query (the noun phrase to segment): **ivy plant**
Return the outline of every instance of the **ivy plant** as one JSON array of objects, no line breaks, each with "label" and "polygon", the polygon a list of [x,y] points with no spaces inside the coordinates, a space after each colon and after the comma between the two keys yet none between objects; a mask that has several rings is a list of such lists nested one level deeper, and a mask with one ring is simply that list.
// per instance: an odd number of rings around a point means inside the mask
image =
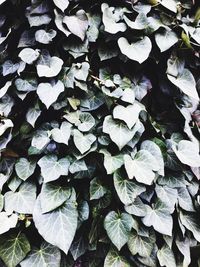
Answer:
[{"label": "ivy plant", "polygon": [[200,9],[198,0],[29,0],[0,0],[0,217],[0,265],[6,267],[154,267],[200,267],[199,251],[200,243],[200,157],[199,153],[200,121],[199,95],[200,91]]}]

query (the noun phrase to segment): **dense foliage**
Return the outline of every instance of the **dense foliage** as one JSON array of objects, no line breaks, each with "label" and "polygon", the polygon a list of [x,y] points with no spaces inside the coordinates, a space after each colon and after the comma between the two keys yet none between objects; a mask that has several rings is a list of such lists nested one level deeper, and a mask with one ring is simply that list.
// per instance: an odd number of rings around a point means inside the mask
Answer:
[{"label": "dense foliage", "polygon": [[198,111],[200,84],[200,49],[200,11],[197,0],[125,0],[121,1],[97,0],[0,0],[0,63],[1,67],[0,96],[0,147],[1,151],[0,166],[0,250],[1,266],[13,267],[17,266],[26,267],[114,267],[155,266],[177,267],[198,266],[200,235],[200,198],[199,191],[200,167],[199,144],[200,109]]}]

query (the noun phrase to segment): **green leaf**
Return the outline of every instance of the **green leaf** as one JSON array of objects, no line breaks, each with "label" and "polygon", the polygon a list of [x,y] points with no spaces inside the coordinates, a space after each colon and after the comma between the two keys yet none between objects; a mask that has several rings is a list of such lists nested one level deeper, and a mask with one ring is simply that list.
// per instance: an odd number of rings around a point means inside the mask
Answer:
[{"label": "green leaf", "polygon": [[130,155],[125,155],[124,157],[125,169],[126,169],[129,179],[133,179],[133,176],[139,182],[144,184],[151,185],[154,179],[155,179],[155,175],[154,171],[158,171],[159,167],[157,162],[154,156],[153,156],[146,150],[140,150],[140,151],[136,153],[136,154],[133,160]]},{"label": "green leaf", "polygon": [[87,112],[83,112],[85,113],[81,113],[79,116],[80,124],[79,122],[78,127],[79,131],[86,132],[90,130],[91,130],[91,129],[95,124],[95,120],[93,116],[89,113]]},{"label": "green leaf", "polygon": [[146,213],[147,208],[146,210],[147,205],[143,203],[141,199],[138,197],[136,197],[133,203],[129,204],[124,207],[127,213],[128,211],[128,213],[139,217],[143,217],[147,214]]},{"label": "green leaf", "polygon": [[35,49],[37,50],[33,50],[32,48],[25,48],[19,53],[18,57],[19,56],[21,60],[28,64],[33,64],[34,61],[38,58],[40,54],[39,55],[39,50]]},{"label": "green leaf", "polygon": [[25,181],[27,179],[33,174],[35,170],[36,164],[35,162],[29,161],[25,158],[20,158],[15,165],[16,174],[17,174],[19,178]]},{"label": "green leaf", "polygon": [[40,247],[40,249],[35,248],[35,249],[32,250],[24,260],[20,263],[21,267],[36,267],[34,266],[43,267],[60,267],[61,255],[59,249],[46,242],[43,242]]},{"label": "green leaf", "polygon": [[106,189],[101,183],[101,182],[99,178],[93,178],[95,179],[91,180],[90,185],[90,200],[98,199],[102,197],[106,194],[107,190]]},{"label": "green leaf", "polygon": [[144,140],[146,141],[143,141],[141,145],[141,149],[145,150],[151,153],[152,157],[153,155],[157,161],[157,163],[159,166],[158,174],[164,176],[164,162],[163,158],[162,153],[158,145],[155,143],[149,140]]},{"label": "green leaf", "polygon": [[37,68],[37,72],[39,77],[54,77],[58,75],[61,70],[63,63],[64,63],[63,60],[55,56],[53,56],[47,61],[49,62],[44,62],[40,61],[38,62],[36,68]]},{"label": "green leaf", "polygon": [[114,173],[114,183],[115,189],[117,192],[118,196],[123,204],[128,205],[134,202],[137,196],[139,195],[147,189],[144,186],[136,184],[135,182],[125,179],[124,178],[122,172],[118,171]]},{"label": "green leaf", "polygon": [[75,161],[71,164],[69,169],[70,173],[74,174],[72,173],[74,173],[87,171],[88,169],[88,168],[84,160],[77,160]]},{"label": "green leaf", "polygon": [[38,85],[37,92],[38,95],[40,100],[44,103],[47,108],[47,109],[56,101],[58,97],[64,90],[64,86],[62,82],[60,81],[59,81],[54,85],[49,84],[51,83],[41,83]]},{"label": "green leaf", "polygon": [[129,129],[124,123],[118,122],[112,119],[112,116],[106,116],[103,123],[103,132],[109,134],[110,138],[118,147],[120,151],[134,136],[137,130],[137,124],[133,129]]},{"label": "green leaf", "polygon": [[53,0],[54,4],[63,12],[65,11],[65,8],[66,10],[69,4],[69,1],[67,0]]},{"label": "green leaf", "polygon": [[194,78],[192,74],[189,69],[185,69],[176,77],[172,76],[171,74],[167,74],[168,79],[176,86],[185,94],[191,97],[192,98],[199,100],[199,97],[196,88],[196,83]]},{"label": "green leaf", "polygon": [[151,42],[149,38],[145,36],[143,39],[138,41],[134,43],[129,44],[128,40],[126,38],[122,37],[119,38],[118,43],[120,49],[122,53],[122,54],[126,55],[129,59],[136,61],[141,64],[142,63],[148,58],[152,48],[152,46]]},{"label": "green leaf", "polygon": [[187,189],[187,186],[186,188],[182,187],[183,188],[178,188],[178,200],[179,206],[183,209],[187,211],[195,212],[194,206],[192,200],[192,199]]},{"label": "green leaf", "polygon": [[160,33],[156,33],[155,38],[157,44],[161,52],[163,52],[167,50],[173,46],[173,45],[177,43],[179,39],[178,38],[176,34],[176,33],[171,30],[165,30],[165,31]]},{"label": "green leaf", "polygon": [[41,191],[40,197],[41,201],[41,207],[42,213],[50,212],[50,211],[54,210],[62,205],[66,200],[70,198],[71,193],[71,189],[67,187],[56,185],[51,184],[49,183],[45,183],[47,184],[43,184]]},{"label": "green leaf", "polygon": [[126,213],[123,213],[119,214],[113,211],[111,211],[105,218],[104,223],[104,227],[112,243],[116,246],[118,250],[122,250],[121,249],[127,242],[128,241],[130,232],[133,225],[133,221],[132,216]]},{"label": "green leaf", "polygon": [[65,16],[63,20],[63,23],[66,24],[71,33],[72,33],[77,36],[83,41],[85,37],[88,26],[88,19],[86,14],[84,10],[80,10],[78,11],[77,11],[76,15],[72,16]]},{"label": "green leaf", "polygon": [[[56,35],[57,34],[55,30],[50,29],[49,31],[46,31],[42,29],[41,29],[35,32],[35,40],[40,43],[45,44],[50,44],[48,43],[52,42],[53,39]],[[55,1],[57,0],[53,0]]]},{"label": "green leaf", "polygon": [[104,3],[101,5],[101,9],[103,14],[102,20],[104,25],[104,29],[107,33],[108,32],[112,34],[115,34],[119,32],[124,32],[126,29],[127,28],[125,23],[123,22],[119,22],[120,18],[121,17],[117,13],[117,9],[115,13],[115,8],[113,7],[108,7],[110,6],[106,3]]},{"label": "green leaf", "polygon": [[120,256],[116,250],[112,249],[113,250],[110,250],[106,256],[104,263],[104,267],[130,267],[130,265],[124,257]]},{"label": "green leaf", "polygon": [[156,186],[155,190],[158,198],[167,206],[171,209],[173,210],[176,203],[177,203],[178,195],[177,191],[176,189],[165,186],[161,186],[157,185]]},{"label": "green leaf", "polygon": [[5,210],[9,212],[15,211],[15,212],[27,214],[32,214],[36,198],[36,188],[35,184],[27,181],[20,185],[20,186],[17,192],[14,192],[10,191],[5,194]]},{"label": "green leaf", "polygon": [[74,238],[77,226],[78,216],[76,205],[76,198],[74,190],[71,196],[62,206],[51,212],[46,213],[42,215],[41,202],[40,196],[37,199],[36,204],[34,208],[33,217],[34,222],[37,229],[41,236],[48,242],[64,251],[65,254],[68,254],[69,249]]},{"label": "green leaf", "polygon": [[155,240],[155,236],[145,237],[141,236],[136,233],[131,233],[129,237],[128,243],[128,247],[132,255],[134,255],[138,254],[143,257],[148,257],[150,256],[152,251],[154,247]]},{"label": "green leaf", "polygon": [[38,161],[38,165],[39,165],[41,169],[41,173],[44,179],[44,181],[45,183],[56,180],[62,175],[68,175],[68,171],[70,164],[68,157],[62,158],[58,160],[58,157],[55,155],[47,155],[43,157]]},{"label": "green leaf", "polygon": [[115,119],[119,119],[123,121],[127,124],[128,128],[130,129],[134,126],[137,121],[139,117],[140,112],[143,110],[143,106],[140,103],[136,102],[132,105],[128,105],[127,107],[124,107],[120,105],[116,106],[113,111],[113,116]]},{"label": "green leaf", "polygon": [[165,235],[171,236],[172,234],[172,227],[173,225],[172,216],[170,215],[173,211],[163,203],[161,201],[157,200],[157,201],[153,206],[152,208],[148,206],[146,206],[147,210],[145,217],[142,220],[145,225],[149,227],[152,226],[156,231]]},{"label": "green leaf", "polygon": [[55,142],[60,143],[67,145],[68,145],[69,137],[70,139],[72,125],[70,123],[66,122],[62,122],[62,123],[60,127],[61,128],[55,128],[51,130],[51,132],[52,138]]},{"label": "green leaf", "polygon": [[19,233],[17,234],[12,234],[8,236],[1,236],[0,243],[0,256],[6,265],[8,267],[14,267],[18,265],[25,257],[30,250],[31,249],[30,246],[29,242],[25,235],[23,233]]},{"label": "green leaf", "polygon": [[188,165],[192,167],[200,167],[200,160],[199,149],[197,145],[190,141],[186,140],[182,140],[178,143],[177,147],[173,146],[173,150],[180,161],[184,164]]},{"label": "green leaf", "polygon": [[159,262],[161,266],[172,267],[176,267],[177,265],[175,260],[175,256],[173,252],[168,245],[165,244],[159,251],[158,249],[157,255]]},{"label": "green leaf", "polygon": [[73,132],[73,137],[74,143],[76,147],[80,152],[82,154],[83,154],[89,150],[94,142],[95,142],[96,138],[93,134],[85,134],[85,135],[80,132],[81,131],[75,130]]},{"label": "green leaf", "polygon": [[18,215],[14,214],[9,215],[11,214],[4,212],[0,212],[0,235],[7,232],[12,228],[16,227],[16,226],[18,222]]},{"label": "green leaf", "polygon": [[107,174],[111,174],[113,173],[122,166],[124,162],[123,157],[123,155],[119,154],[120,155],[113,156],[106,150],[105,149],[101,149],[100,152],[104,154],[104,166],[107,172]]},{"label": "green leaf", "polygon": [[195,239],[199,242],[200,242],[200,226],[199,217],[195,216],[197,215],[193,213],[188,213],[180,211],[180,219],[182,224],[189,230],[193,233]]}]

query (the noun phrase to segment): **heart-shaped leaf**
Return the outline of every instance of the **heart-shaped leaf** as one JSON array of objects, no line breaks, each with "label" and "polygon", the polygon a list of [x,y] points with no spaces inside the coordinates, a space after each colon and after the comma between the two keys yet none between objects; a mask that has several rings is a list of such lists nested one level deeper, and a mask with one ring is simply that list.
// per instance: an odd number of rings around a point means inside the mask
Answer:
[{"label": "heart-shaped leaf", "polygon": [[55,128],[51,130],[52,137],[54,141],[58,143],[62,143],[68,145],[69,137],[70,139],[72,125],[70,123],[66,122],[62,122],[61,126],[59,127],[61,128]]},{"label": "heart-shaped leaf", "polygon": [[20,158],[15,165],[15,169],[18,176],[20,178],[25,181],[25,180],[33,174],[36,166],[36,163],[34,162],[29,161],[25,158]]},{"label": "heart-shaped leaf", "polygon": [[39,77],[54,77],[58,75],[61,70],[63,63],[64,63],[63,60],[55,56],[54,56],[50,58],[48,64],[42,64],[42,62],[37,64],[37,72]]},{"label": "heart-shaped leaf", "polygon": [[81,153],[82,154],[83,154],[88,151],[91,147],[91,145],[95,142],[96,138],[93,134],[87,134],[83,135],[80,131],[76,130],[74,130],[73,135],[73,137],[74,143],[76,147]]}]

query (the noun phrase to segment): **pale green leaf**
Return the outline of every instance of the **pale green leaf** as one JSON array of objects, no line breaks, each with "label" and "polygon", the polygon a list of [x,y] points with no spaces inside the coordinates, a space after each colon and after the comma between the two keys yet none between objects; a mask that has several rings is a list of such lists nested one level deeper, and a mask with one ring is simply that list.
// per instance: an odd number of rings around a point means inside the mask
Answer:
[{"label": "pale green leaf", "polygon": [[119,255],[117,251],[112,249],[113,250],[110,250],[106,256],[104,263],[104,267],[130,267],[130,265],[125,258]]},{"label": "pale green leaf", "polygon": [[50,58],[48,64],[47,63],[39,62],[36,67],[37,68],[37,72],[39,77],[54,77],[58,75],[61,70],[63,63],[64,63],[63,60],[55,56],[54,56]]},{"label": "pale green leaf", "polygon": [[20,158],[15,165],[16,174],[17,174],[19,178],[25,181],[27,179],[34,173],[36,165],[36,163],[32,161],[29,161],[25,158]]},{"label": "pale green leaf", "polygon": [[52,139],[56,142],[58,143],[62,143],[66,145],[68,145],[69,137],[70,139],[72,125],[70,123],[66,122],[62,122],[62,123],[60,127],[61,128],[55,128],[51,130]]},{"label": "pale green leaf", "polygon": [[200,227],[199,216],[197,216],[193,213],[189,213],[183,212],[181,210],[180,215],[180,219],[182,224],[189,230],[193,233],[195,239],[199,242],[200,242]]},{"label": "pale green leaf", "polygon": [[12,228],[16,227],[18,220],[18,216],[15,214],[11,214],[11,215],[5,212],[0,212],[0,235],[10,230],[10,228]]},{"label": "pale green leaf", "polygon": [[174,253],[173,252],[168,245],[165,244],[159,251],[158,249],[157,255],[159,262],[161,266],[172,267],[177,267],[177,266]]},{"label": "pale green leaf", "polygon": [[99,178],[93,178],[95,179],[91,180],[90,185],[90,200],[98,199],[102,197],[106,194],[107,190],[106,189],[101,183],[101,182]]},{"label": "pale green leaf", "polygon": [[90,113],[84,112],[83,114],[82,112],[79,116],[80,123],[78,125],[78,129],[83,132],[86,132],[90,130],[95,124],[95,120],[94,118]]},{"label": "pale green leaf", "polygon": [[19,53],[18,57],[19,56],[21,60],[28,64],[31,64],[39,57],[40,53],[39,55],[39,50],[35,49],[37,50],[35,50],[31,48],[25,48]]},{"label": "pale green leaf", "polygon": [[176,33],[171,30],[165,30],[165,31],[160,33],[156,33],[155,38],[157,44],[161,52],[163,52],[167,50],[177,43],[179,39],[178,38],[176,34]]},{"label": "pale green leaf", "polygon": [[89,150],[94,142],[95,142],[96,138],[93,134],[83,134],[79,131],[78,130],[74,130],[73,133],[73,137],[74,143],[76,147],[81,153],[82,154],[83,154]]},{"label": "pale green leaf", "polygon": [[104,166],[107,172],[107,174],[111,174],[115,172],[118,169],[124,164],[123,155],[118,154],[120,155],[113,156],[106,150],[105,149],[101,149],[100,152],[104,154]]}]

